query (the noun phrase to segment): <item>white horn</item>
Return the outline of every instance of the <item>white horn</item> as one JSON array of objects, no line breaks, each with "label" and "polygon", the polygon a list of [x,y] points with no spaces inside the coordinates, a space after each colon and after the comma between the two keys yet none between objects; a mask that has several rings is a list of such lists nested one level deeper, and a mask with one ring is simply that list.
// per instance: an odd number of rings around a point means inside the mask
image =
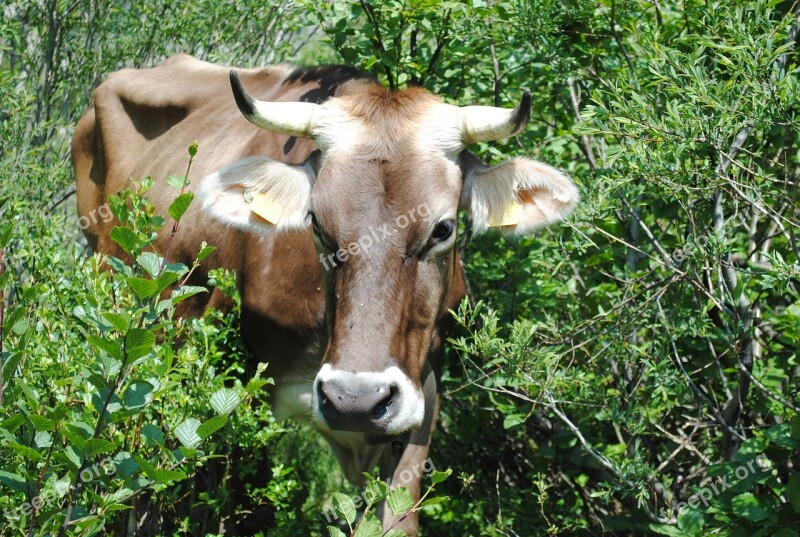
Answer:
[{"label": "white horn", "polygon": [[314,103],[300,102],[272,102],[256,100],[244,89],[235,70],[231,69],[230,74],[230,79],[233,92],[237,105],[245,118],[255,125],[272,132],[304,138],[313,138],[314,120],[315,113],[319,110],[319,105]]},{"label": "white horn", "polygon": [[469,144],[484,141],[491,141],[504,139],[517,134],[525,127],[530,117],[531,101],[530,90],[525,89],[519,106],[513,109],[506,109],[488,106],[465,106],[460,108],[462,120],[462,139],[465,144]]}]

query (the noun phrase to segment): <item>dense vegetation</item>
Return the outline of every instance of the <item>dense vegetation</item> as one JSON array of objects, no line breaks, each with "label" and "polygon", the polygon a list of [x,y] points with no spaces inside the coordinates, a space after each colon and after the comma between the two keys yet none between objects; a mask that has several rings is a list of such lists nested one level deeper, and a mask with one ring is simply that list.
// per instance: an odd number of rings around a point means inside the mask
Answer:
[{"label": "dense vegetation", "polygon": [[[342,495],[362,494],[342,481],[331,454],[317,436],[292,424],[274,422],[261,391],[270,371],[246,364],[234,311],[188,320],[172,318],[174,304],[200,289],[180,285],[193,268],[167,263],[149,248],[155,230],[179,220],[191,198],[181,194],[182,177],[169,178],[177,196],[169,215],[156,215],[141,196],[157,178],[144,178],[108,203],[120,223],[116,239],[130,255],[125,261],[87,255],[81,239],[67,148],[72,127],[88,105],[90,92],[108,72],[124,67],[152,65],[176,51],[242,67],[290,60],[301,63],[347,62],[368,70],[390,87],[421,85],[454,103],[513,106],[525,86],[533,92],[533,118],[525,134],[510,141],[471,148],[490,162],[525,154],[565,169],[581,187],[583,201],[569,222],[526,240],[472,235],[466,219],[460,229],[472,300],[455,313],[460,325],[448,350],[440,418],[430,459],[438,470],[452,469],[422,513],[422,535],[719,535],[796,537],[800,532],[800,420],[798,192],[800,161],[798,3],[774,1],[518,0],[478,2],[222,2],[9,0],[0,14],[0,506],[2,535],[91,534],[211,534],[328,535],[328,523],[354,517]],[[236,300],[234,275],[218,272],[210,280]],[[158,300],[161,290],[178,283],[170,299]],[[331,497],[341,509],[331,516]]]}]

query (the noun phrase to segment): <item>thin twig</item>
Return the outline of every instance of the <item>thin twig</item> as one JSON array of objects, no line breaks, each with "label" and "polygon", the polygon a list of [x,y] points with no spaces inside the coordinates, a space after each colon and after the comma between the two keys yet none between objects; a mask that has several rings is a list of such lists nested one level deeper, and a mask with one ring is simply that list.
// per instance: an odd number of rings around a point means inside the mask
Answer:
[{"label": "thin twig", "polygon": [[800,407],[794,404],[779,394],[771,390],[754,377],[752,373],[746,369],[740,368],[741,371],[748,377],[750,381],[770,398],[782,404],[796,413],[800,414]]},{"label": "thin twig", "polygon": [[[567,84],[569,89],[571,102],[574,114],[576,119],[576,123],[581,123],[583,120],[580,110],[580,106],[579,97],[575,88],[575,83],[574,78],[570,76],[567,80]],[[589,136],[585,134],[581,135],[581,139],[583,150],[593,172],[597,172],[597,166]],[[495,106],[499,106],[497,103]]]},{"label": "thin twig", "polygon": [[396,85],[395,80],[390,68],[383,62],[383,57],[386,53],[386,51],[380,31],[380,25],[374,13],[374,9],[369,3],[364,0],[360,0],[360,3],[368,19],[372,23],[374,30],[374,35],[372,38],[373,45],[379,53],[380,57],[381,63],[387,76],[388,83],[391,90],[396,90]]}]

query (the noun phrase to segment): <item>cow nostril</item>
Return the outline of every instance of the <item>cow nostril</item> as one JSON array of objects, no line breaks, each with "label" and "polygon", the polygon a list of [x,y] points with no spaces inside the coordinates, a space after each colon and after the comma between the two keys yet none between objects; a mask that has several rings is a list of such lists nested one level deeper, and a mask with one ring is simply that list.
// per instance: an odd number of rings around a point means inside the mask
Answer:
[{"label": "cow nostril", "polygon": [[322,406],[329,406],[331,403],[323,388],[322,381],[318,385],[317,389],[319,400],[319,404]]},{"label": "cow nostril", "polygon": [[[391,385],[385,396],[373,407],[372,415],[374,419],[379,419],[385,416],[388,411],[389,407],[392,403],[398,389],[395,385]],[[380,388],[376,391],[380,392],[385,388]]]}]

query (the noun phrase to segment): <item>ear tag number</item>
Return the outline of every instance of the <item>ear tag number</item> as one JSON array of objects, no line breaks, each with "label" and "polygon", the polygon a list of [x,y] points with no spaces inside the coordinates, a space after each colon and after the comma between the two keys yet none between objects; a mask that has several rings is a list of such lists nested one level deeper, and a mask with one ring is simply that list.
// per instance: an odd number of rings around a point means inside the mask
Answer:
[{"label": "ear tag number", "polygon": [[283,207],[279,204],[271,197],[262,193],[254,193],[250,202],[250,208],[252,212],[273,225],[277,224],[283,211]]},{"label": "ear tag number", "polygon": [[490,217],[489,222],[489,227],[494,227],[513,226],[519,223],[522,210],[522,206],[518,203],[513,203],[501,214]]}]

